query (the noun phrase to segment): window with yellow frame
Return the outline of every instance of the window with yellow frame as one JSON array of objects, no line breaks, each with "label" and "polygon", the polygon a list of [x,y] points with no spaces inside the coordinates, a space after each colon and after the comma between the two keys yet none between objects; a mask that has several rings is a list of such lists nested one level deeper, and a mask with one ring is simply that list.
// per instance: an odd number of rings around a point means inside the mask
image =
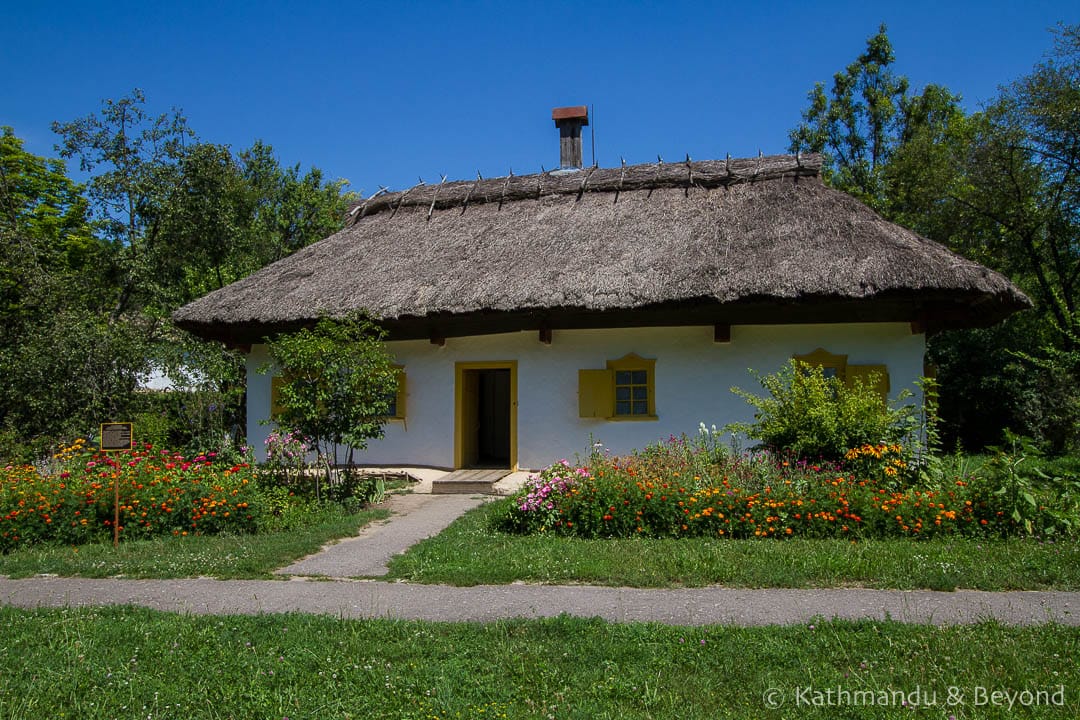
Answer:
[{"label": "window with yellow frame", "polygon": [[605,370],[579,370],[579,416],[615,420],[657,420],[655,405],[655,359],[642,358],[633,352],[621,358],[607,361]]},{"label": "window with yellow frame", "polygon": [[822,348],[818,348],[812,352],[804,355],[795,355],[794,359],[799,363],[809,366],[822,367],[824,377],[836,377],[848,387],[852,387],[857,384],[870,385],[879,393],[883,401],[887,399],[890,388],[889,372],[885,364],[849,364],[847,355],[834,354]]}]

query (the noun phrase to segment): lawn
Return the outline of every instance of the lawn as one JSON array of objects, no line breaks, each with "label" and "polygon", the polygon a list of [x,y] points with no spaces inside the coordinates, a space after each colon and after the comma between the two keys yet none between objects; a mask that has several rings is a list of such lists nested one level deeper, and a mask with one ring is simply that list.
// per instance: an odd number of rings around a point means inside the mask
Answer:
[{"label": "lawn", "polygon": [[649,539],[645,538],[584,539],[547,534],[513,535],[490,529],[488,517],[502,512],[495,502],[471,511],[436,537],[425,540],[391,562],[389,580],[460,585],[503,584],[515,582],[576,583],[642,587],[703,586],[713,584],[742,587],[846,587],[1011,590],[1080,590],[1080,543],[1075,540],[1052,542],[1026,538],[993,539],[941,538],[925,540],[902,538],[851,541],[838,539],[763,539],[733,540],[718,538]]},{"label": "lawn", "polygon": [[29,718],[319,718],[619,718],[870,718],[912,717],[912,704],[926,706],[916,716],[941,718],[1078,717],[1080,629],[1048,625],[1022,629],[989,624],[953,627],[909,626],[886,622],[821,622],[793,627],[737,628],[718,627],[684,628],[644,624],[622,625],[579,619],[498,622],[485,625],[339,619],[306,615],[196,617],[125,608],[26,611],[0,607],[0,718]]},{"label": "lawn", "polygon": [[106,541],[76,546],[49,544],[32,545],[0,555],[0,574],[17,577],[45,574],[92,577],[172,578],[205,576],[223,579],[242,578],[270,578],[274,570],[313,553],[329,541],[354,535],[360,526],[389,516],[389,511],[377,507],[350,515],[330,508],[317,515],[315,521],[300,528],[275,532],[150,538],[142,540],[125,540],[116,548]]}]

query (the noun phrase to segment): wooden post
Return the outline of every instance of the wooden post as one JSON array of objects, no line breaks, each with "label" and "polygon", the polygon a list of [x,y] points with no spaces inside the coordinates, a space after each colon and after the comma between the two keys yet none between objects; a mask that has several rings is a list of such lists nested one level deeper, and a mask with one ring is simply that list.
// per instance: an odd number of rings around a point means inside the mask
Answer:
[{"label": "wooden post", "polygon": [[114,487],[114,524],[113,531],[114,548],[118,547],[119,539],[119,473],[114,473],[113,483]]},{"label": "wooden post", "polygon": [[[133,449],[134,441],[133,424],[128,422],[102,423],[100,427],[99,445],[101,452],[105,453]],[[114,548],[118,547],[119,539],[119,473],[116,472],[113,479],[114,501],[113,536]]]}]

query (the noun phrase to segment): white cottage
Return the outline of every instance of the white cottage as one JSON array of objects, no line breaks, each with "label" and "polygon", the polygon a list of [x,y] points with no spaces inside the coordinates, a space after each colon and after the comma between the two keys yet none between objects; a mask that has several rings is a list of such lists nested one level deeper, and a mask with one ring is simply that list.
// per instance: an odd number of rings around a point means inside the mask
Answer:
[{"label": "white cottage", "polygon": [[318,317],[362,310],[388,330],[389,348],[401,367],[404,388],[383,439],[372,442],[360,460],[367,465],[396,466],[540,468],[559,458],[585,452],[591,437],[618,453],[709,424],[751,419],[751,408],[728,391],[732,385],[754,387],[748,368],[773,372],[793,356],[809,355],[845,378],[883,370],[889,393],[912,388],[922,374],[926,335],[943,329],[992,325],[1031,302],[1004,277],[884,219],[853,198],[822,184],[819,156],[774,156],[755,159],[646,164],[611,169],[581,168],[580,126],[588,123],[584,108],[558,108],[552,115],[562,132],[563,169],[535,175],[425,185],[369,198],[353,208],[344,230],[176,311],[175,322],[199,335],[248,349],[248,436],[257,448],[268,432],[274,380],[254,371],[267,360],[264,338],[313,323]]}]

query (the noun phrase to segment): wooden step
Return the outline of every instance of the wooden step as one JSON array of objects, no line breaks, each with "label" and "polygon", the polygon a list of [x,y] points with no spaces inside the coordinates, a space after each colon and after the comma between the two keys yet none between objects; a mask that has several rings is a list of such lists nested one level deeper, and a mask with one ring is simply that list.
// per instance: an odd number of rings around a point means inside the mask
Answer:
[{"label": "wooden step", "polygon": [[465,469],[457,470],[432,482],[432,494],[491,494],[493,485],[504,477],[511,473],[511,469]]}]

